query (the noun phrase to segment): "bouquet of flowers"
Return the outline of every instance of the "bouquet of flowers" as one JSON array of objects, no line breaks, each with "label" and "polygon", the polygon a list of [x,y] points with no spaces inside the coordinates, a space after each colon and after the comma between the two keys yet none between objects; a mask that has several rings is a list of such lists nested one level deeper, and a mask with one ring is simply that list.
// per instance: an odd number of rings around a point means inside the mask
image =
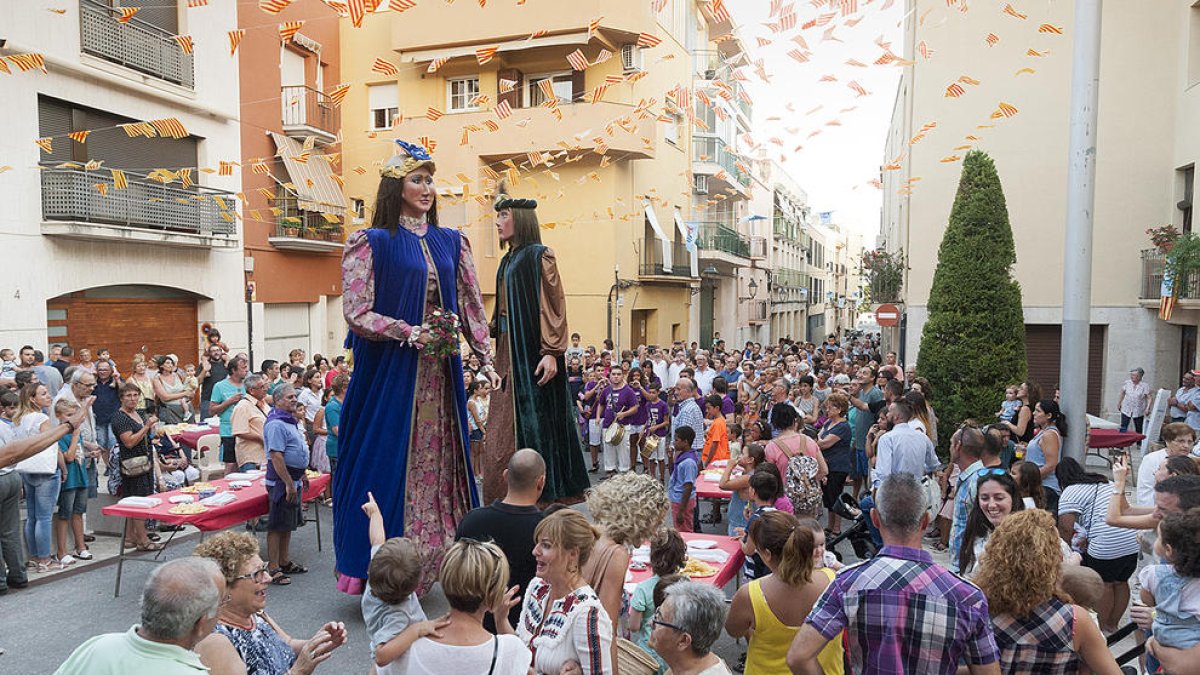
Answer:
[{"label": "bouquet of flowers", "polygon": [[423,327],[423,333],[429,337],[429,341],[422,349],[423,354],[442,358],[457,355],[459,351],[459,339],[460,321],[458,316],[452,312],[435,309],[427,318]]}]

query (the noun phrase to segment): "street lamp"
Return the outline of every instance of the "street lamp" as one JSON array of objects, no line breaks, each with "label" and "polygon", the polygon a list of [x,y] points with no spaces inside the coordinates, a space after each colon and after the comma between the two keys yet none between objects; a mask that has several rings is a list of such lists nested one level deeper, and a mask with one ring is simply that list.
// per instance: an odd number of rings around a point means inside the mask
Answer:
[{"label": "street lamp", "polygon": [[758,285],[752,277],[748,284],[749,298],[753,300],[756,296],[758,289]]}]

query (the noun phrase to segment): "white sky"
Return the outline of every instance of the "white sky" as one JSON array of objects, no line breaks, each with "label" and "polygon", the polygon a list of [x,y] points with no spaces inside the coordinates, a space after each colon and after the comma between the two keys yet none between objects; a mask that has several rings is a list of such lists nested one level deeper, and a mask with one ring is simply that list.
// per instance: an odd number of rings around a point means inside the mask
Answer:
[{"label": "white sky", "polygon": [[[748,89],[754,100],[753,135],[781,165],[807,193],[814,211],[834,211],[833,221],[848,230],[862,232],[865,246],[870,246],[878,232],[882,192],[868,183],[878,175],[901,67],[873,64],[884,52],[875,42],[881,35],[897,56],[904,56],[899,24],[905,3],[900,1],[884,11],[885,0],[859,0],[859,13],[845,18],[840,13],[826,26],[802,30],[801,25],[821,14],[837,11],[837,6],[814,7],[815,2],[800,0],[793,1],[797,22],[792,30],[775,33],[765,24],[777,21],[770,17],[771,0],[725,0],[753,62],[761,58],[771,82],[766,84],[748,68]],[[792,38],[801,35],[812,53],[808,63],[799,63],[786,53],[800,47]],[[856,80],[870,95],[860,97],[846,85]],[[832,27],[836,40],[823,40],[826,30]],[[758,47],[757,37],[771,39],[773,44]],[[845,63],[852,58],[868,65],[864,68]],[[837,78],[836,82],[820,82],[826,74]],[[862,20],[851,28],[843,24],[856,18]],[[768,141],[774,137],[783,141],[782,147]],[[826,126],[835,119],[841,126]],[[807,114],[819,105],[821,110]]]}]

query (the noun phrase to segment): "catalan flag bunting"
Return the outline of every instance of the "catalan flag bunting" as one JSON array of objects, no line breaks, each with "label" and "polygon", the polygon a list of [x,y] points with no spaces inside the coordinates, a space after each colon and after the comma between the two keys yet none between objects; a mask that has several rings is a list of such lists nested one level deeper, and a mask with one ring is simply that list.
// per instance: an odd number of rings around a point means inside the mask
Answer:
[{"label": "catalan flag bunting", "polygon": [[393,76],[398,75],[399,71],[397,67],[391,63],[381,58],[377,57],[371,69],[373,72],[377,72],[386,75]]}]

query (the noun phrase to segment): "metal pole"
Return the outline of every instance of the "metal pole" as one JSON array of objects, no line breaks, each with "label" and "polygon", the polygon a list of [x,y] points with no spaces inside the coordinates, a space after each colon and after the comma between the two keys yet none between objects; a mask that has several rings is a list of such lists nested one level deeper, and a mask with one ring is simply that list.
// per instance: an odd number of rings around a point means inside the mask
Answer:
[{"label": "metal pole", "polygon": [[1071,431],[1065,440],[1065,455],[1083,463],[1086,452],[1083,432],[1086,422],[1087,378],[1090,323],[1090,302],[1095,184],[1095,170],[1102,0],[1076,0],[1073,54],[1073,68],[1069,126],[1069,154],[1066,233],[1064,251],[1064,282],[1060,385],[1063,409]]}]

